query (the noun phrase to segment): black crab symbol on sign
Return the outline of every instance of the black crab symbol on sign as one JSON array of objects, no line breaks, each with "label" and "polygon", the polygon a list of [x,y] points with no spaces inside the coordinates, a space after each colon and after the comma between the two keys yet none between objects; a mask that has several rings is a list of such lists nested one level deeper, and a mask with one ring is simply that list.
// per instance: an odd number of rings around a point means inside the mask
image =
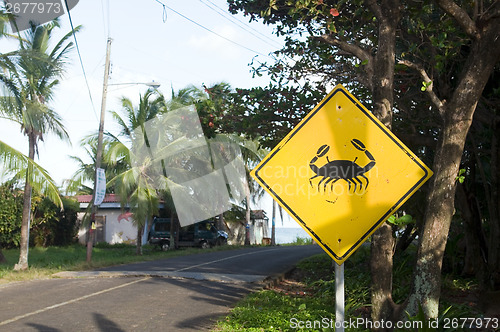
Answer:
[{"label": "black crab symbol on sign", "polygon": [[[316,175],[310,178],[309,182],[312,188],[312,180],[318,177],[322,177],[317,185],[318,191],[320,188],[321,183],[325,192],[328,184],[331,184],[331,190],[333,190],[333,185],[339,180],[345,180],[348,184],[350,192],[351,188],[351,185],[354,184],[354,193],[358,188],[358,184],[360,192],[364,188],[365,191],[369,184],[368,178],[364,175],[376,165],[376,161],[372,154],[368,151],[363,143],[357,139],[352,139],[351,144],[357,149],[364,152],[370,161],[368,164],[362,167],[356,163],[357,157],[352,161],[348,160],[336,160],[330,161],[328,157],[326,157],[327,163],[320,167],[319,168],[316,164],[319,158],[324,156],[328,152],[330,148],[327,144],[323,145],[318,149],[315,157],[311,159],[309,166]],[[366,183],[363,183],[362,179],[366,180]]]}]

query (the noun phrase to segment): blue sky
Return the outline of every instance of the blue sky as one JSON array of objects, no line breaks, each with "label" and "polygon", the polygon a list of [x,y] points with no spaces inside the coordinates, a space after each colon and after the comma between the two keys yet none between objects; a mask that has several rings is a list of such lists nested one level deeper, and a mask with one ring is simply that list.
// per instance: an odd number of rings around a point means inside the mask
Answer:
[{"label": "blue sky", "polygon": [[[47,169],[59,185],[76,171],[77,165],[70,159],[69,155],[85,156],[78,143],[82,137],[98,129],[98,119],[100,111],[107,37],[112,37],[111,54],[111,73],[107,98],[107,110],[120,110],[119,98],[125,96],[137,102],[140,94],[148,88],[143,85],[126,85],[112,86],[112,84],[155,81],[161,83],[160,91],[168,97],[172,88],[178,90],[190,84],[198,86],[209,85],[223,81],[234,87],[249,87],[268,85],[267,77],[253,78],[248,65],[257,54],[260,60],[271,60],[266,55],[279,48],[284,42],[272,34],[273,28],[256,22],[248,23],[248,18],[241,15],[234,17],[227,13],[227,3],[223,0],[173,0],[169,1],[145,0],[140,1],[122,0],[81,0],[71,13],[74,26],[83,25],[83,30],[76,34],[93,102],[90,98],[76,50],[72,52],[67,70],[51,105],[61,116],[71,139],[71,145],[48,135],[40,145],[40,164]],[[0,139],[22,151],[27,153],[27,141],[16,124],[1,121]],[[62,26],[59,37],[71,30],[67,13],[59,18]],[[4,41],[0,42],[0,52],[6,52],[17,47],[16,43]],[[104,129],[113,131],[113,120],[107,115]],[[226,19],[219,9],[224,9],[227,17],[239,19],[236,23]],[[166,6],[166,21],[163,2]]]}]

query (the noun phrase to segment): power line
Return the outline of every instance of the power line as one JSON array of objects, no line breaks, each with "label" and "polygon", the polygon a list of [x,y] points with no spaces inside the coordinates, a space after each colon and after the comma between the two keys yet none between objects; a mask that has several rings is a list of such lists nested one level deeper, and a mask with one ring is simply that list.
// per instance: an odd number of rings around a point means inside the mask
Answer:
[{"label": "power line", "polygon": [[72,30],[72,33],[74,38],[77,51],[80,63],[83,73],[90,99],[94,114],[96,117],[96,119],[98,119],[97,115],[92,96],[87,78],[80,51],[77,39],[75,34],[75,30],[73,24],[67,0],[64,0],[66,8],[67,13],[69,18],[70,25]]},{"label": "power line", "polygon": [[266,57],[268,57],[269,56],[262,53],[249,48],[248,47],[241,44],[223,36],[217,33],[197,22],[182,14],[177,11],[166,5],[162,2],[158,0],[154,0],[163,6],[164,14],[165,12],[165,8],[167,8],[190,22],[211,33],[235,45],[245,49],[253,53]]},{"label": "power line", "polygon": [[[236,25],[242,29],[253,35],[260,40],[265,43],[273,47],[281,48],[282,47],[279,43],[272,39],[268,36],[264,34],[242,21],[232,15],[228,15],[227,11],[219,6],[213,2],[209,0],[198,0],[215,12],[220,15],[227,20]],[[268,41],[263,40],[261,37],[257,36],[257,34],[267,39]],[[212,6],[216,7],[217,9],[213,8]],[[254,32],[248,30],[250,29],[254,31]],[[211,5],[207,4],[210,3]]]}]

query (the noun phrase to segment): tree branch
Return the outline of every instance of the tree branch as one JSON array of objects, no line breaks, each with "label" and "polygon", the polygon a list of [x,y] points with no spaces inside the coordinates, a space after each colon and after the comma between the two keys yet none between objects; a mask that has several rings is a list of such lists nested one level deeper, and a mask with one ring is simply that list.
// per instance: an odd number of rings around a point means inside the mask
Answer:
[{"label": "tree branch", "polygon": [[331,45],[338,47],[344,51],[357,57],[362,61],[366,60],[370,61],[371,57],[370,53],[357,45],[351,44],[334,37],[332,34],[325,34],[320,36],[314,37]]},{"label": "tree branch", "polygon": [[445,115],[444,114],[444,108],[446,101],[441,99],[437,96],[433,90],[433,82],[430,78],[426,72],[424,68],[410,61],[406,60],[399,60],[398,64],[404,65],[415,70],[419,73],[423,80],[426,84],[426,88],[425,90],[428,94],[432,102],[437,108],[441,116]]},{"label": "tree branch", "polygon": [[455,20],[470,37],[477,40],[480,36],[479,32],[474,21],[470,17],[465,10],[464,10],[452,0],[436,0],[437,4],[448,14],[454,18]]},{"label": "tree branch", "polygon": [[494,19],[500,17],[500,1],[497,0],[487,9],[479,16],[480,20],[484,21],[488,21],[492,19]]},{"label": "tree branch", "polygon": [[368,76],[367,82],[372,82],[372,78],[374,71],[373,67],[374,63],[372,55],[367,51],[359,46],[341,40],[337,38],[332,34],[324,34],[324,35],[313,37],[330,45],[335,46],[339,48],[343,51],[358,58],[359,60],[367,62],[364,66],[365,71]]},{"label": "tree branch", "polygon": [[382,12],[381,8],[375,0],[366,0],[365,2],[368,7],[374,14],[377,19],[380,20],[384,18]]}]

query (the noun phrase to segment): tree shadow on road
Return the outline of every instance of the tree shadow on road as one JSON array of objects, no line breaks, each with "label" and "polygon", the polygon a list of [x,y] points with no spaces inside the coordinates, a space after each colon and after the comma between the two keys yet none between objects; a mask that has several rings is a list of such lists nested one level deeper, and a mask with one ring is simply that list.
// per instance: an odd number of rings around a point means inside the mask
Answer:
[{"label": "tree shadow on road", "polygon": [[61,332],[61,330],[48,326],[40,324],[32,323],[26,323],[25,325],[29,326],[39,331],[48,332]]},{"label": "tree shadow on road", "polygon": [[205,280],[183,279],[159,278],[154,278],[144,282],[159,283],[165,283],[167,288],[170,285],[185,289],[188,297],[196,303],[205,303],[206,307],[210,313],[204,310],[203,314],[195,315],[196,307],[191,307],[192,313],[191,317],[176,322],[173,327],[180,330],[190,330],[195,331],[208,329],[214,325],[219,318],[228,314],[230,309],[240,300],[249,293],[262,287],[257,284],[247,283],[235,284],[212,281]]},{"label": "tree shadow on road", "polygon": [[99,329],[100,330],[104,332],[123,332],[126,331],[119,327],[119,325],[105,317],[104,315],[97,313],[93,313],[93,317],[96,324]]},{"label": "tree shadow on road", "polygon": [[154,278],[154,282],[162,281],[178,287],[185,288],[191,293],[189,297],[196,301],[201,301],[211,305],[227,307],[233,305],[253,290],[259,288],[259,285],[250,283],[246,283],[236,284],[204,280],[184,279]]}]

